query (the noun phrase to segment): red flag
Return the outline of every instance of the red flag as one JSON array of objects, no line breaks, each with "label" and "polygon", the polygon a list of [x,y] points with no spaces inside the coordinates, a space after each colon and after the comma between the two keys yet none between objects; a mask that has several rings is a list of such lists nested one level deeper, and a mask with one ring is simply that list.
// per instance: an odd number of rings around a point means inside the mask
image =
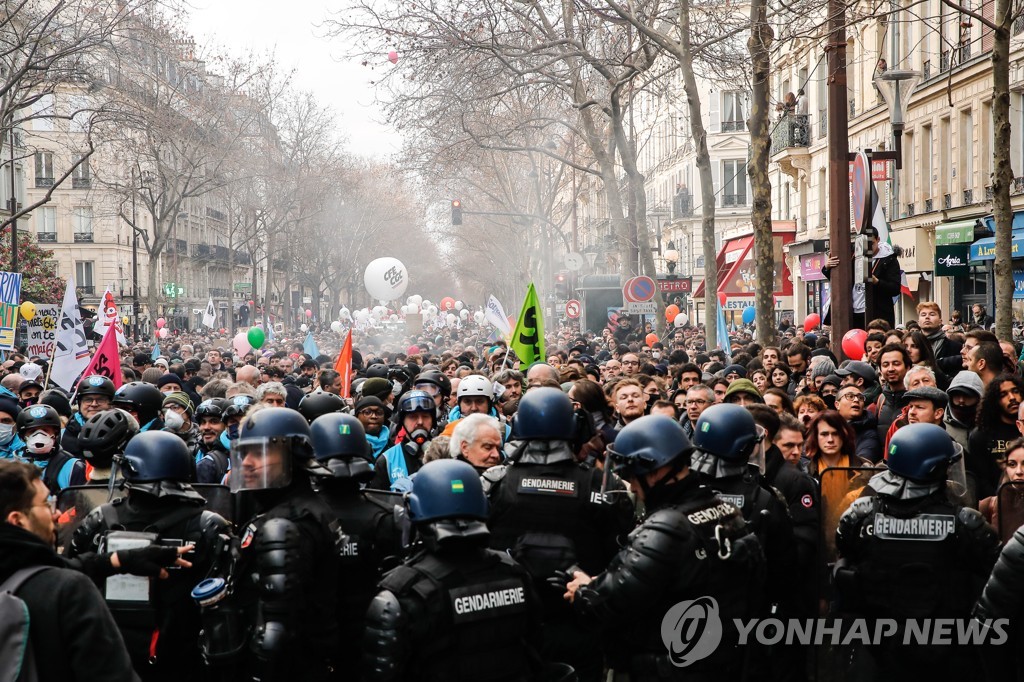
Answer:
[{"label": "red flag", "polygon": [[120,388],[122,384],[122,377],[117,336],[117,326],[112,324],[107,327],[101,342],[97,348],[93,357],[82,376],[101,375],[107,377],[114,383],[115,389]]},{"label": "red flag", "polygon": [[352,374],[352,333],[350,329],[333,369],[341,375],[342,383],[340,395],[344,398],[350,398]]}]

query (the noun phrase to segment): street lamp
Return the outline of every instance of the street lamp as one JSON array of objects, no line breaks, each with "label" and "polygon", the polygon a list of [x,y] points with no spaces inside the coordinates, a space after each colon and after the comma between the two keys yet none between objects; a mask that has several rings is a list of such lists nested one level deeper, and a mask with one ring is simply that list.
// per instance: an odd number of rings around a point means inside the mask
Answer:
[{"label": "street lamp", "polygon": [[663,254],[669,273],[669,279],[675,279],[675,269],[679,260],[679,254],[676,249],[674,241],[670,240],[667,244],[667,248]]},{"label": "street lamp", "polygon": [[[906,108],[911,96],[922,79],[922,74],[916,71],[901,69],[891,69],[878,72],[874,78],[874,82],[885,102],[889,111],[889,116],[894,138],[894,158],[896,169],[902,169],[902,149],[901,138],[905,123]],[[877,152],[874,157],[879,158]]]}]

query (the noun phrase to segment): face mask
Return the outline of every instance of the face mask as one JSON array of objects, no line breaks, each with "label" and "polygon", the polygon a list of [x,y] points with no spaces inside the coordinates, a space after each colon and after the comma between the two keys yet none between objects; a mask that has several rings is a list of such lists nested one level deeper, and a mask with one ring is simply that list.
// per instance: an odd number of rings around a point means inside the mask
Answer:
[{"label": "face mask", "polygon": [[239,431],[240,423],[235,423],[228,426],[228,439],[233,440],[237,439],[239,435]]},{"label": "face mask", "polygon": [[165,427],[173,431],[179,431],[185,422],[182,416],[172,410],[169,409],[164,411],[164,417]]},{"label": "face mask", "polygon": [[34,405],[38,403],[38,399],[36,396],[32,398],[27,398],[22,401],[22,407],[28,407]]},{"label": "face mask", "polygon": [[661,358],[661,352],[657,351],[653,351],[652,354],[653,359],[657,359],[656,360]]},{"label": "face mask", "polygon": [[394,380],[393,383],[393,392],[395,395],[399,395],[402,391],[402,384],[396,380]]},{"label": "face mask", "polygon": [[54,446],[55,440],[50,434],[42,430],[38,430],[29,435],[26,440],[27,447],[30,453],[34,455],[44,455],[50,453]]},{"label": "face mask", "polygon": [[426,429],[418,428],[409,433],[409,441],[419,447],[420,447],[429,440],[430,434]]},{"label": "face mask", "polygon": [[15,434],[14,425],[0,424],[0,445],[5,445],[9,443],[13,440]]}]

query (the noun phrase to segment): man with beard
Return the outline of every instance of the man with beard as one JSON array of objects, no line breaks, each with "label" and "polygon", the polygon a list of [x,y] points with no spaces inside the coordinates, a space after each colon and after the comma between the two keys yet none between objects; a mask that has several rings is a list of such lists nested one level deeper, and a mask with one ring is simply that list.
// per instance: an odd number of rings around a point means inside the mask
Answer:
[{"label": "man with beard", "polygon": [[413,390],[405,393],[398,404],[398,423],[404,430],[403,441],[394,445],[377,458],[375,465],[375,475],[368,487],[380,490],[408,491],[409,477],[423,466],[422,456],[436,422],[436,405],[433,397],[423,391]]},{"label": "man with beard", "polygon": [[614,403],[618,416],[617,429],[621,430],[626,425],[645,415],[646,399],[639,381],[632,378],[626,378],[617,382],[614,389]]},{"label": "man with beard", "polygon": [[998,375],[986,389],[980,403],[978,426],[970,435],[968,453],[965,457],[966,470],[974,476],[977,487],[977,500],[995,494],[1004,465],[1007,445],[1020,436],[1016,425],[1018,409],[1024,397],[1024,380],[1014,375],[1006,373]]},{"label": "man with beard", "polygon": [[224,399],[211,399],[203,402],[196,408],[195,415],[200,438],[198,448],[195,452],[196,468],[196,483],[221,483],[227,471],[230,453],[230,444],[226,432],[227,427],[223,420]]},{"label": "man with beard", "polygon": [[977,411],[983,392],[983,387],[980,379],[974,372],[966,371],[961,371],[952,380],[946,392],[949,397],[949,405],[946,411],[944,420],[946,430],[954,440],[962,446],[966,457],[969,452],[968,436],[976,423]]},{"label": "man with beard", "polygon": [[908,370],[912,364],[909,354],[905,347],[899,344],[893,343],[885,345],[880,353],[880,368],[883,380],[885,384],[877,403],[878,432],[879,440],[884,439],[892,422],[899,416],[904,406],[903,396],[906,391],[904,380]]}]

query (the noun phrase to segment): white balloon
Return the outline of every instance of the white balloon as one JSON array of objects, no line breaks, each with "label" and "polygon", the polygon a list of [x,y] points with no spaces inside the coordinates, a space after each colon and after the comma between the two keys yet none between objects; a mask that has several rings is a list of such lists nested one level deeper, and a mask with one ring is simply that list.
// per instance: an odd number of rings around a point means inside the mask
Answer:
[{"label": "white balloon", "polygon": [[331,323],[331,328],[335,333],[339,333],[343,330],[343,326],[340,321],[335,321]]},{"label": "white balloon", "polygon": [[339,320],[347,320],[351,318],[351,311],[343,306],[339,312]]},{"label": "white balloon", "polygon": [[389,320],[391,323],[395,323],[399,321],[399,316],[396,314],[392,314],[389,316]]},{"label": "white balloon", "polygon": [[454,324],[457,320],[457,316],[452,313],[448,313],[445,318],[448,325],[450,326]]},{"label": "white balloon", "polygon": [[432,304],[431,303],[430,301],[426,299],[422,299],[419,304],[421,307],[426,308],[430,308]]},{"label": "white balloon", "polygon": [[469,310],[464,308],[460,310],[459,315],[462,320],[467,320],[469,316]]},{"label": "white balloon", "polygon": [[464,303],[461,301],[456,301],[454,306],[456,310],[461,311],[462,311],[464,307]]},{"label": "white balloon", "polygon": [[678,313],[674,319],[674,327],[681,327],[685,326],[688,322],[688,316],[684,313]]},{"label": "white balloon", "polygon": [[431,316],[435,316],[438,312],[438,308],[434,305],[430,305],[427,309],[429,310]]},{"label": "white balloon", "polygon": [[409,303],[418,307],[423,303],[423,297],[419,295],[414,295],[409,297],[408,302]]},{"label": "white balloon", "polygon": [[485,314],[481,311],[474,312],[474,319],[477,324],[482,324],[485,318]]},{"label": "white balloon", "polygon": [[300,325],[300,330],[303,332],[308,332],[309,328],[307,324],[304,323]]},{"label": "white balloon", "polygon": [[407,306],[409,315],[410,314],[415,314],[415,313],[419,312],[419,307],[417,304],[413,303]]},{"label": "white balloon", "polygon": [[372,298],[389,301],[399,298],[404,294],[408,285],[408,272],[404,264],[396,258],[388,257],[374,259],[368,264],[364,272],[364,285]]}]

